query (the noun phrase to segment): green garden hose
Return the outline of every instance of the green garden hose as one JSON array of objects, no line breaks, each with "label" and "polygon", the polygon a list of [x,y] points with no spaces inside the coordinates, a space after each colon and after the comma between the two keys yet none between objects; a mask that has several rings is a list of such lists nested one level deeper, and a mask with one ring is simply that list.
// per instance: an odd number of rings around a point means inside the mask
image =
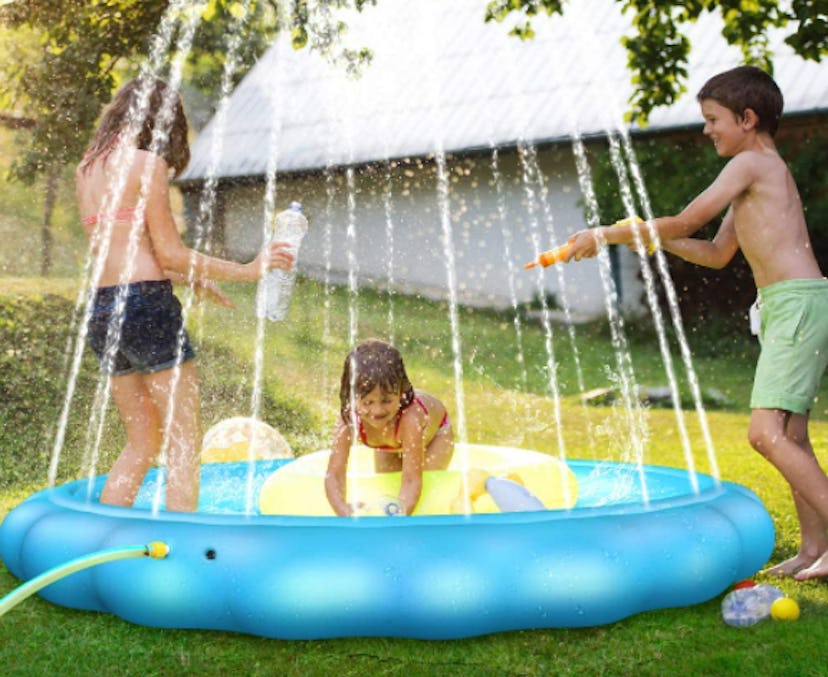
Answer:
[{"label": "green garden hose", "polygon": [[0,599],[0,617],[23,600],[55,581],[78,571],[100,564],[117,560],[141,557],[150,557],[156,559],[162,559],[168,554],[169,548],[164,542],[154,541],[144,545],[123,546],[100,551],[80,557],[48,570],[23,584]]}]

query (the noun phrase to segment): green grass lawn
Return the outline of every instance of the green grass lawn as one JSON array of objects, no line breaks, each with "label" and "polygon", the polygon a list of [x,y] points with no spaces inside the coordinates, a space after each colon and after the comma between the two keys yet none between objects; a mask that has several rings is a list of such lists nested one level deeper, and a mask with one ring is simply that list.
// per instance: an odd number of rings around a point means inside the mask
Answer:
[{"label": "green grass lawn", "polygon": [[[760,575],[757,580],[774,583],[799,601],[803,616],[795,624],[767,621],[746,630],[724,625],[717,599],[692,607],[643,613],[610,625],[586,629],[518,631],[456,641],[424,641],[388,638],[354,638],[304,642],[271,640],[221,632],[160,630],[132,625],[110,615],[59,608],[35,596],[0,618],[0,664],[8,675],[75,674],[134,674],[355,675],[825,675],[825,648],[828,644],[828,584],[819,582],[772,581]],[[278,427],[300,454],[324,446],[336,409],[339,377],[354,317],[359,340],[372,336],[393,340],[401,348],[413,383],[446,401],[456,426],[461,415],[470,442],[519,446],[558,454],[556,419],[569,458],[624,460],[629,454],[629,424],[623,407],[583,407],[579,395],[576,354],[585,390],[613,385],[618,366],[606,329],[598,325],[578,327],[574,346],[564,329],[556,326],[551,342],[557,367],[554,380],[548,370],[547,340],[539,323],[522,323],[523,352],[518,349],[511,315],[460,309],[462,388],[457,387],[447,308],[443,304],[367,292],[354,299],[345,289],[326,290],[302,279],[287,322],[268,326],[263,349],[264,419]],[[5,398],[0,404],[0,517],[44,484],[55,419],[62,405],[66,379],[62,367],[74,290],[71,282],[0,279],[0,384]],[[797,527],[791,500],[779,475],[747,445],[748,397],[757,348],[750,339],[691,333],[695,369],[703,390],[716,389],[728,395],[730,406],[706,413],[722,478],[747,485],[760,496],[774,519],[778,536],[773,562],[793,554],[797,547]],[[251,314],[252,286],[228,286],[239,308],[232,310],[205,307],[191,315],[191,327],[200,355],[205,425],[250,411],[256,324]],[[83,441],[97,370],[88,353],[84,360],[60,469],[61,482],[82,473]],[[645,462],[680,467],[687,466],[673,409],[644,409],[646,427]],[[640,322],[626,323],[636,381],[653,386],[667,384],[653,332]],[[828,460],[828,390],[823,386],[812,423],[812,440],[824,465]],[[684,419],[696,468],[711,471],[696,412],[686,409]],[[123,440],[116,415],[109,411],[100,471],[104,473]],[[0,565],[0,596],[20,584]],[[679,356],[675,356],[681,390],[688,391]],[[395,319],[393,330],[388,326],[389,302]],[[550,393],[560,393],[557,407]],[[466,405],[458,412],[459,395]]]}]

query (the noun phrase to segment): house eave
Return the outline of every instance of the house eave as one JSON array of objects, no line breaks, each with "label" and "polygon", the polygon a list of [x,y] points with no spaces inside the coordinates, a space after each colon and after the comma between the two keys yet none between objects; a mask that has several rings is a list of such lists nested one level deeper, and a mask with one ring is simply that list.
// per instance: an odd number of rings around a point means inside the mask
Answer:
[{"label": "house eave", "polygon": [[[334,166],[316,164],[291,168],[277,171],[278,176],[288,179],[317,175],[325,171],[345,171],[350,168],[360,168],[383,165],[389,162],[396,163],[407,163],[413,160],[422,161],[434,161],[434,152],[423,153],[418,155],[410,154],[399,157],[365,159],[346,164],[338,164]],[[529,142],[518,139],[505,140],[495,144],[477,144],[454,148],[446,151],[446,156],[482,156],[490,154],[495,147],[502,152],[516,152],[524,143],[529,143],[539,150],[569,145],[573,139],[573,135],[568,134],[536,139]],[[698,133],[701,127],[701,122],[683,124],[651,126],[644,127],[632,126],[625,130],[631,137],[640,139],[661,136]],[[828,107],[815,107],[810,109],[798,110],[785,115],[782,122],[782,129],[804,126],[815,123],[821,118],[828,117]],[[232,186],[257,185],[265,182],[265,175],[260,173],[252,174],[224,175],[218,176],[218,181],[223,187]],[[205,177],[195,177],[175,181],[182,191],[189,192],[197,190],[205,181]],[[607,131],[587,131],[579,136],[586,143],[596,142],[607,138]]]}]

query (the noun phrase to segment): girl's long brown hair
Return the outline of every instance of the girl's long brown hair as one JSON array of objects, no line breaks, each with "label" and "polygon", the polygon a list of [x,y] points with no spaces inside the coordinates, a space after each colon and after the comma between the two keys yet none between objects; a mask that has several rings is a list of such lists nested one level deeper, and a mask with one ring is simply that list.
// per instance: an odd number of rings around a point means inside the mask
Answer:
[{"label": "girl's long brown hair", "polygon": [[[180,95],[161,79],[155,78],[149,79],[138,77],[120,88],[102,114],[95,133],[81,163],[81,170],[86,171],[97,158],[106,158],[115,148],[120,135],[125,132],[134,135],[136,148],[140,150],[152,150],[162,157],[174,171],[175,176],[179,176],[189,162],[188,125]],[[153,145],[153,133],[157,126],[161,132]],[[139,100],[145,96],[144,106]]]},{"label": "girl's long brown hair", "polygon": [[397,349],[383,341],[372,339],[359,345],[349,354],[344,363],[340,389],[341,416],[344,422],[349,423],[351,414],[352,388],[354,398],[365,396],[378,386],[386,393],[402,393],[401,408],[407,407],[414,399],[414,389],[406,373],[402,357]]}]

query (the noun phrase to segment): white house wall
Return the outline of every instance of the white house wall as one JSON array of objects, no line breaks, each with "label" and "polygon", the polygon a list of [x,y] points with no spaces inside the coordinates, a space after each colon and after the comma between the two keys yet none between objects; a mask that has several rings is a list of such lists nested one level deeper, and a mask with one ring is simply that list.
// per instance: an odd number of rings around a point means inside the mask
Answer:
[{"label": "white house wall", "polygon": [[[499,210],[498,189],[493,178],[491,154],[448,160],[450,217],[458,300],[463,304],[504,308],[516,301],[521,304],[538,296],[541,288],[569,307],[575,316],[595,316],[604,313],[604,295],[597,261],[592,260],[540,270],[523,270],[523,264],[533,259],[538,251],[564,242],[569,235],[585,226],[578,182],[571,153],[565,146],[545,149],[537,155],[547,194],[541,197],[536,180],[523,181],[524,167],[514,151],[499,156],[504,220]],[[386,195],[389,185],[387,165],[377,165],[354,172],[353,217],[349,213],[349,193],[345,171],[279,179],[276,190],[277,209],[284,209],[291,200],[300,200],[311,226],[302,248],[298,269],[302,274],[336,283],[346,283],[351,260],[355,260],[359,284],[386,287],[390,279],[397,290],[442,299],[448,296],[447,262],[438,194],[436,165],[432,162],[415,161],[400,163],[391,169],[391,209],[386,212]],[[236,259],[250,259],[261,246],[265,185],[261,184],[232,185],[224,189],[225,254]],[[628,310],[640,309],[641,291],[636,256],[625,248],[619,250],[622,304]],[[352,250],[347,233],[351,217],[355,225],[355,245]]]},{"label": "white house wall", "polygon": [[[541,205],[530,209],[513,152],[503,157],[512,253],[507,262],[494,189],[485,156],[462,177],[453,170],[451,201],[459,298],[466,303],[508,305],[512,279],[519,302],[530,299],[537,288],[537,271],[523,271],[521,263],[583,225],[573,167],[566,140],[577,136],[588,139],[615,129],[636,130],[623,120],[633,88],[621,36],[630,35],[632,17],[615,0],[583,0],[567,3],[563,16],[534,17],[535,38],[523,42],[509,35],[509,23],[483,22],[486,3],[481,0],[384,0],[360,13],[344,13],[349,48],[371,48],[374,60],[358,79],[316,50],[294,50],[288,31],[283,32],[247,75],[193,144],[192,158],[180,181],[194,191],[206,179],[258,181],[260,187],[228,188],[222,208],[226,252],[239,258],[251,255],[261,242],[263,178],[275,161],[280,177],[278,204],[283,208],[291,197],[302,197],[313,226],[300,261],[301,271],[344,281],[348,265],[345,233],[349,215],[342,167],[367,165],[389,157],[429,158],[438,147],[457,157],[481,157],[478,151],[491,145],[512,149],[527,139],[548,148],[541,155],[552,227]],[[433,163],[423,159],[423,170],[404,165],[393,173],[394,234],[393,280],[400,289],[443,297],[448,293]],[[692,45],[687,66],[687,93],[671,106],[656,108],[649,119],[648,133],[702,124],[694,94],[711,75],[741,63],[741,51],[724,40],[720,15],[709,13],[678,28]],[[787,115],[825,112],[828,99],[828,62],[803,61],[785,42],[787,28],[768,32],[775,76],[785,95]],[[355,213],[360,278],[381,283],[388,278],[382,172],[358,177]],[[595,261],[545,270],[542,288],[562,297],[557,272],[563,270],[567,298],[575,309],[592,315],[603,311],[605,297]],[[634,307],[640,299],[637,257],[623,247],[619,250],[622,302]],[[335,167],[330,206],[324,168]],[[406,195],[402,169],[415,172]],[[537,215],[540,229],[533,242],[531,212]],[[327,248],[323,235],[328,221],[334,244]],[[317,178],[290,179],[299,171]],[[607,222],[622,215],[601,214]]]}]

